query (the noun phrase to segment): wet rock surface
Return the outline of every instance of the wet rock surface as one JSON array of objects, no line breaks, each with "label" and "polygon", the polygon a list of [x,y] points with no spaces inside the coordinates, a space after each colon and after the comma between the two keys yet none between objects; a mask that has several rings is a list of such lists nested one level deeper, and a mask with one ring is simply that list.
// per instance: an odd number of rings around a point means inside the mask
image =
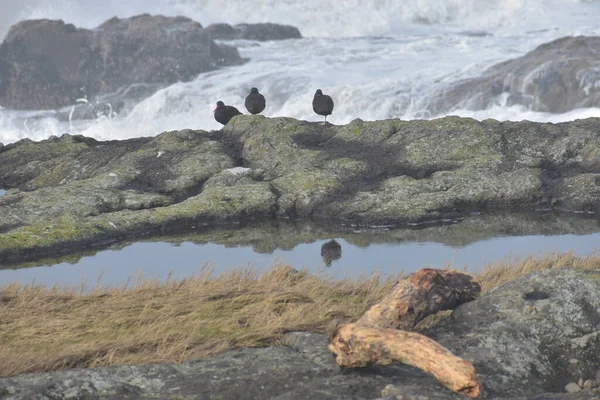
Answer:
[{"label": "wet rock surface", "polygon": [[211,34],[198,23],[186,17],[167,17],[144,14],[128,18],[112,18],[93,30],[79,28],[59,20],[29,20],[20,22],[11,28],[0,47],[0,105],[15,109],[48,109],[75,105],[77,99],[86,98],[91,102],[100,101],[95,110],[86,105],[79,105],[75,118],[94,118],[93,114],[119,111],[125,100],[138,100],[151,94],[159,88],[178,81],[189,81],[200,73],[209,71],[221,66],[236,65],[244,62],[234,47],[216,44],[211,38]]},{"label": "wet rock surface", "polygon": [[427,107],[434,115],[459,109],[482,110],[497,104],[520,105],[535,111],[561,113],[583,107],[597,107],[600,101],[600,91],[598,83],[600,79],[600,37],[588,37],[580,36],[562,38],[539,46],[534,50],[521,57],[492,66],[479,77],[462,80],[435,94],[429,101]]},{"label": "wet rock surface", "polygon": [[[262,349],[245,349],[230,351],[209,359],[188,361],[178,365],[166,364],[109,367],[24,375],[0,380],[0,395],[6,399],[141,399],[148,398],[201,399],[404,399],[426,399],[447,400],[465,398],[447,390],[429,376],[411,367],[402,365],[376,366],[359,369],[340,369],[327,349],[327,335],[296,332],[284,335],[281,346]],[[446,346],[456,354],[473,362],[483,387],[482,399],[538,399],[571,400],[596,399],[600,396],[589,389],[567,394],[563,383],[600,369],[600,360],[593,356],[600,351],[600,319],[591,310],[600,308],[600,271],[579,272],[567,269],[558,269],[536,273],[505,284],[458,308],[451,316],[425,334]],[[573,359],[577,359],[577,368],[565,368]],[[549,297],[531,295],[545,292]],[[538,308],[530,312],[528,304]]]},{"label": "wet rock surface", "polygon": [[36,143],[26,139],[0,148],[0,187],[10,190],[0,198],[0,256],[4,259],[31,257],[63,251],[69,253],[81,246],[98,246],[143,236],[163,234],[196,226],[269,219],[306,219],[359,225],[384,224],[398,225],[467,217],[472,213],[525,210],[555,209],[588,213],[599,211],[600,183],[600,119],[590,119],[560,124],[547,124],[483,121],[450,117],[429,121],[407,121],[393,120],[370,122],[356,120],[347,125],[335,126],[283,118],[268,118],[261,116],[237,116],[221,131],[184,131],[166,132],[158,136],[106,142],[83,137],[66,135]]}]

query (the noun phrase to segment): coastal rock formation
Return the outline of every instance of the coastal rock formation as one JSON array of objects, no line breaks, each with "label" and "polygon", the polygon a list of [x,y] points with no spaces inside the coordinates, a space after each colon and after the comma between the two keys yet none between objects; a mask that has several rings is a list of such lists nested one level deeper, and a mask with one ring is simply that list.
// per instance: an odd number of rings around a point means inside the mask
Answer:
[{"label": "coastal rock formation", "polygon": [[476,110],[485,109],[495,104],[502,103],[525,106],[535,111],[560,113],[583,107],[597,107],[600,103],[600,37],[580,37],[566,37],[541,45],[534,50],[521,57],[492,66],[479,77],[462,80],[435,94],[428,102],[427,107],[434,115],[449,112],[455,109],[465,109]]},{"label": "coastal rock formation", "polygon": [[[211,38],[211,34],[198,23],[186,17],[167,17],[144,14],[128,18],[112,18],[93,30],[79,28],[59,20],[29,20],[18,23],[11,28],[0,47],[0,106],[16,109],[50,109],[73,105],[79,97],[91,100],[110,94],[114,104],[123,98],[145,97],[161,87],[179,81],[189,81],[200,73],[212,70],[220,66],[243,64],[236,48],[216,44]],[[117,91],[123,96],[114,96]]]},{"label": "coastal rock formation", "polygon": [[[79,398],[94,399],[148,398],[213,399],[340,399],[374,400],[378,399],[420,399],[449,400],[465,398],[444,388],[431,377],[414,368],[402,365],[377,366],[340,370],[327,349],[327,335],[295,332],[284,335],[281,346],[262,349],[245,349],[230,351],[208,359],[188,361],[178,365],[162,364],[81,369],[37,374],[28,374],[0,380],[0,396],[10,400]],[[425,334],[448,347],[452,352],[474,363],[483,388],[482,399],[510,399],[531,400],[538,399],[571,400],[598,399],[598,394],[589,389],[566,394],[565,385],[580,378],[594,380],[600,365],[597,355],[600,351],[600,322],[597,311],[600,307],[600,282],[597,271],[584,272],[566,269],[556,269],[538,272],[505,284],[458,308],[454,313]]]},{"label": "coastal rock formation", "polygon": [[69,253],[78,245],[97,246],[147,235],[162,234],[201,225],[274,218],[398,225],[467,217],[472,213],[485,212],[552,209],[582,212],[600,212],[600,119],[590,119],[558,124],[486,121],[449,117],[428,121],[391,120],[371,122],[356,120],[344,126],[325,125],[292,119],[241,115],[233,118],[223,130],[210,132],[189,130],[121,141],[100,142],[90,138],[66,135],[39,142],[24,140],[0,148],[0,188],[10,189],[0,200],[0,257],[4,259],[46,255],[61,251]]},{"label": "coastal rock formation", "polygon": [[300,31],[294,26],[269,23],[245,24],[238,24],[234,26],[223,23],[218,23],[207,26],[206,30],[212,33],[212,40],[229,40],[242,39],[260,41],[282,40],[291,39],[297,39],[302,38]]}]

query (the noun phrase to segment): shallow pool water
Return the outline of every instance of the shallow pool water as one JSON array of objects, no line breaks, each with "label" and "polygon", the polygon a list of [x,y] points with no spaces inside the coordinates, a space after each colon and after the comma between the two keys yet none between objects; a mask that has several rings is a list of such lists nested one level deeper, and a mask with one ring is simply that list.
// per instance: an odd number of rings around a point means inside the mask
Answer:
[{"label": "shallow pool water", "polygon": [[75,285],[86,282],[87,288],[99,283],[112,286],[134,281],[140,272],[145,277],[165,279],[170,275],[174,278],[182,278],[194,275],[204,267],[211,267],[216,274],[237,268],[253,267],[261,270],[277,264],[286,264],[296,268],[322,273],[338,278],[372,274],[376,270],[382,275],[413,271],[423,267],[442,268],[446,265],[475,272],[481,270],[487,263],[547,253],[572,251],[580,255],[590,254],[600,248],[600,228],[597,220],[573,217],[536,216],[529,219],[521,216],[481,216],[453,224],[441,226],[424,226],[417,229],[358,229],[351,227],[328,228],[307,223],[274,223],[226,229],[218,229],[136,243],[123,244],[118,247],[94,252],[76,254],[66,259],[48,260],[13,266],[0,270],[0,285],[12,282]]}]

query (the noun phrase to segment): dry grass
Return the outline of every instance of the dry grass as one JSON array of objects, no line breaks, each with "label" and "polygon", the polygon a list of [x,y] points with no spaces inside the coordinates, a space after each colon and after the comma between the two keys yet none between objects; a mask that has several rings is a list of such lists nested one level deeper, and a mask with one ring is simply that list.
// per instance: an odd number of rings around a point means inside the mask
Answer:
[{"label": "dry grass", "polygon": [[[192,357],[209,356],[231,348],[262,346],[277,343],[283,332],[298,330],[325,332],[338,323],[355,320],[390,290],[397,277],[389,277],[382,282],[378,275],[339,281],[303,272],[296,273],[289,267],[278,266],[262,273],[250,269],[211,277],[210,271],[204,269],[198,276],[180,281],[169,280],[165,283],[139,280],[130,288],[97,288],[87,293],[78,288],[70,288],[10,285],[0,288],[0,376],[11,376],[16,374],[79,367],[157,362],[179,362]],[[563,266],[584,269],[600,269],[600,257],[596,255],[580,258],[568,253],[533,257],[488,265],[478,277],[484,290],[535,271]]]},{"label": "dry grass", "polygon": [[531,256],[523,259],[517,258],[510,258],[505,261],[489,263],[477,277],[484,291],[488,290],[501,284],[532,273],[538,271],[557,268],[571,268],[583,270],[595,270],[600,269],[600,255],[595,252],[588,256],[582,257],[575,256],[572,252],[562,253],[555,252],[543,255]]},{"label": "dry grass", "polygon": [[75,367],[154,362],[179,362],[188,358],[212,355],[230,348],[262,346],[276,342],[283,332],[297,330],[326,332],[330,324],[355,319],[390,290],[395,280],[391,277],[381,284],[378,276],[337,281],[302,272],[294,273],[291,268],[277,266],[261,274],[251,269],[232,272],[212,278],[206,269],[195,277],[179,281],[138,281],[132,288],[98,289],[82,294],[80,288],[52,288],[11,285],[0,288],[0,376],[9,376],[25,372],[45,371]]}]

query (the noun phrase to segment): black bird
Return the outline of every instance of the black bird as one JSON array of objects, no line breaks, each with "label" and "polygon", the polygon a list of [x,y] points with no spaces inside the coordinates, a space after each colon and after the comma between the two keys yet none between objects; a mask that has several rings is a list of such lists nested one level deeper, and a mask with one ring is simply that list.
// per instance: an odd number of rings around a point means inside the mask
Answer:
[{"label": "black bird", "polygon": [[325,117],[325,123],[327,115],[331,115],[334,108],[334,103],[332,99],[329,95],[324,95],[321,90],[322,89],[317,89],[312,102],[313,109],[316,114],[321,115]]},{"label": "black bird", "polygon": [[243,114],[235,107],[231,106],[226,106],[222,101],[218,101],[217,106],[213,112],[215,120],[221,124],[226,125],[235,115],[239,115]]},{"label": "black bird", "polygon": [[342,254],[342,250],[341,246],[335,239],[331,239],[331,240],[323,244],[321,248],[321,256],[326,266],[329,267],[331,266],[333,260],[337,260],[341,258]]},{"label": "black bird", "polygon": [[252,87],[250,93],[245,100],[245,106],[248,111],[252,114],[259,114],[265,109],[266,105],[266,101],[264,96],[258,92],[258,88]]}]

